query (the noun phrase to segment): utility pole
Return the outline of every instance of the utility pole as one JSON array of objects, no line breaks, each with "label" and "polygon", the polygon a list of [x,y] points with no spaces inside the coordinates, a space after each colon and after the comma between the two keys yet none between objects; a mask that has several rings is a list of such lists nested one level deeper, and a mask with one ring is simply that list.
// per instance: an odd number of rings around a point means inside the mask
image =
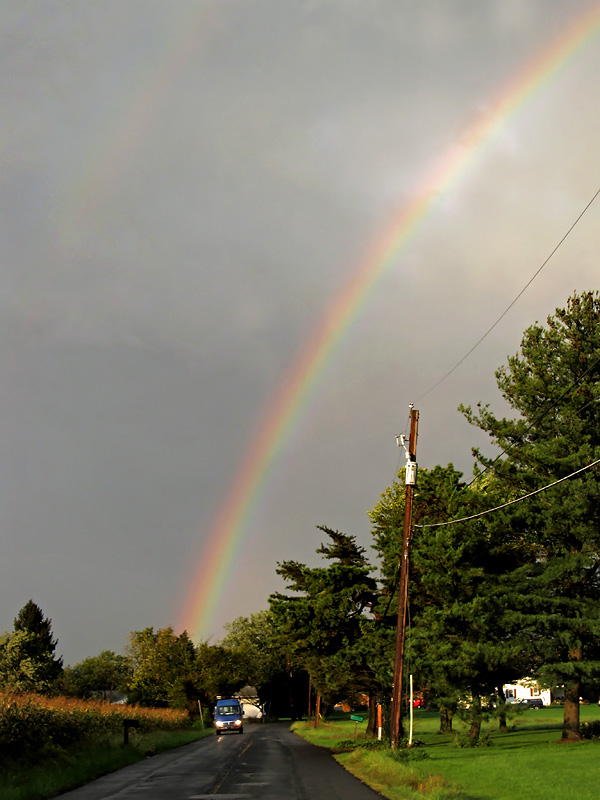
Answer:
[{"label": "utility pole", "polygon": [[414,490],[416,483],[416,449],[419,412],[410,404],[410,423],[409,445],[407,450],[404,439],[404,435],[397,437],[399,446],[403,446],[406,452],[406,488],[404,524],[400,566],[400,577],[398,599],[398,614],[394,669],[394,677],[391,712],[390,743],[392,748],[396,749],[400,737],[402,698],[402,685],[404,661],[404,652],[408,591],[409,548],[412,529],[412,513]]}]

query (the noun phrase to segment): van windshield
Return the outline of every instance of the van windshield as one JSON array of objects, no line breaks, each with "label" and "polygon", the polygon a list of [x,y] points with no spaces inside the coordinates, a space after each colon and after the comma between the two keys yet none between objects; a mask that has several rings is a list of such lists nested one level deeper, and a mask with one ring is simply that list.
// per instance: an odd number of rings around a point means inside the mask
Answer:
[{"label": "van windshield", "polygon": [[240,707],[237,705],[231,705],[227,706],[217,706],[217,713],[221,715],[239,715],[240,711]]}]

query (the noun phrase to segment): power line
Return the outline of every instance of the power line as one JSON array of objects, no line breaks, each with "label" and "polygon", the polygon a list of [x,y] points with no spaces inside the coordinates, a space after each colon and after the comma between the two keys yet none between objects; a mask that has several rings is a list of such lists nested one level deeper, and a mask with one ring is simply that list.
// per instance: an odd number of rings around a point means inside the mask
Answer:
[{"label": "power line", "polygon": [[[467,489],[493,467],[499,459],[513,449],[517,443],[522,442],[524,438],[534,426],[536,426],[549,412],[557,407],[560,402],[583,378],[600,364],[600,357],[595,361],[565,389],[562,394],[539,415],[538,415],[510,446],[500,452],[493,461],[489,464],[468,483],[461,490],[461,492]],[[578,410],[581,412],[589,403]],[[600,398],[593,398],[596,400]]]},{"label": "power line", "polygon": [[518,294],[491,326],[456,364],[444,375],[425,392],[417,398],[417,402],[429,394],[445,380],[461,365],[488,336],[520,298],[558,250],[600,194],[600,188],[599,188],[562,237],[541,265]]},{"label": "power line", "polygon": [[597,460],[580,469],[549,484],[523,496],[507,502],[494,508],[469,516],[457,519],[439,523],[435,523],[413,526],[419,528],[430,528],[453,525],[462,522],[473,520],[502,509],[506,507],[520,502],[544,491],[565,481],[599,464],[600,464],[600,459]]}]

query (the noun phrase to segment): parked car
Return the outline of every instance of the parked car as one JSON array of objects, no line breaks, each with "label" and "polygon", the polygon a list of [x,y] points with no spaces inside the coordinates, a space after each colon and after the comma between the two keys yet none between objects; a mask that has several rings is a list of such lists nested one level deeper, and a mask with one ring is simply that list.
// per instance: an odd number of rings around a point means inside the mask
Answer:
[{"label": "parked car", "polygon": [[527,698],[521,701],[523,705],[528,707],[537,709],[545,707],[543,701],[541,697],[535,697],[533,698]]},{"label": "parked car", "polygon": [[506,705],[515,705],[523,707],[536,708],[544,708],[544,703],[542,697],[526,698],[519,698],[511,697],[506,699]]}]

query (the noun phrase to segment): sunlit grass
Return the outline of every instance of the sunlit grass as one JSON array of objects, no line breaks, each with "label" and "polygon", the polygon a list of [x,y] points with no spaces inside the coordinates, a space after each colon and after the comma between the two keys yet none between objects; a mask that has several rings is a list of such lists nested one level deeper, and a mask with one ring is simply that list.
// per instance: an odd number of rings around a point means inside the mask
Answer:
[{"label": "sunlit grass", "polygon": [[[414,737],[424,744],[415,751],[427,754],[426,759],[404,764],[392,759],[388,751],[359,749],[335,755],[347,769],[384,796],[396,800],[461,798],[490,800],[597,800],[600,777],[600,743],[593,741],[565,744],[560,741],[563,709],[557,706],[538,710],[527,709],[509,719],[509,733],[499,733],[497,721],[492,719],[483,724],[482,735],[489,739],[490,746],[478,748],[457,747],[457,740],[467,727],[455,719],[453,734],[439,734],[439,715],[434,712],[419,711],[415,713]],[[353,739],[354,722],[336,721],[322,724],[317,730],[309,723],[295,723],[294,730],[314,743],[336,749],[341,741]],[[600,709],[596,706],[581,706],[581,722],[600,719]],[[366,726],[365,722],[358,725],[356,741],[360,742]]]},{"label": "sunlit grass", "polygon": [[462,793],[448,785],[447,781],[439,775],[431,775],[411,766],[399,764],[382,751],[358,750],[336,755],[336,759],[350,772],[383,796],[392,800],[416,800],[425,796],[431,800],[443,800],[463,797]]}]

